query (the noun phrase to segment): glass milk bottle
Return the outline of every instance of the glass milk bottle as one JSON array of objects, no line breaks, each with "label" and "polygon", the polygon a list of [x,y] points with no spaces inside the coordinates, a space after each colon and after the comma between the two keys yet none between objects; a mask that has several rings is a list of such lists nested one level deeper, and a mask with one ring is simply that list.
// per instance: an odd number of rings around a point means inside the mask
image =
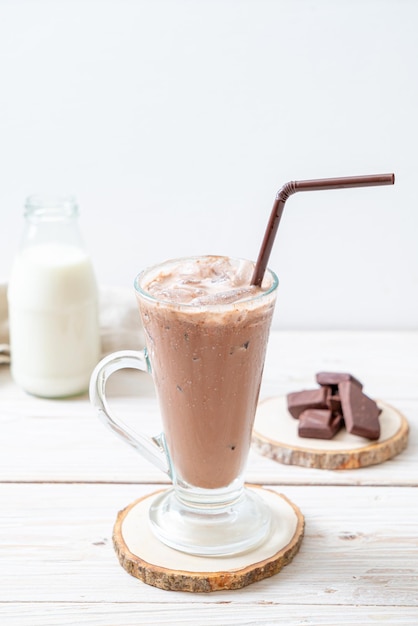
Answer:
[{"label": "glass milk bottle", "polygon": [[17,384],[29,393],[44,397],[63,397],[79,394],[87,390],[91,373],[100,358],[100,346],[97,287],[91,261],[84,248],[77,221],[78,207],[73,197],[56,197],[32,196],[27,199],[25,206],[25,226],[22,241],[12,269],[8,291],[11,360],[12,376]]}]

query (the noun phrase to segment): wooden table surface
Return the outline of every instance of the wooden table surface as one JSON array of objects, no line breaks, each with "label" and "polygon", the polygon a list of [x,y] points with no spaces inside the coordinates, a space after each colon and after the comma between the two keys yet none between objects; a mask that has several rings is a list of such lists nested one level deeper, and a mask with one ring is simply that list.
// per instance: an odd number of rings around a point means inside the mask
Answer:
[{"label": "wooden table surface", "polygon": [[[0,546],[0,624],[28,626],[170,624],[214,625],[245,624],[323,624],[327,625],[370,624],[418,625],[418,332],[273,332],[270,340],[261,398],[315,386],[314,374],[319,370],[350,371],[363,382],[367,395],[387,401],[403,413],[411,426],[408,449],[384,464],[356,470],[329,471],[282,465],[251,451],[246,476],[247,481],[264,485],[288,496],[305,515],[306,530],[300,551],[292,562],[275,576],[239,590],[199,594],[165,591],[149,586],[127,574],[117,562],[111,539],[113,525],[118,511],[134,500],[166,483],[165,476],[112,434],[100,423],[86,396],[68,400],[49,400],[30,397],[13,384],[8,367],[0,366]],[[147,375],[128,371],[116,374],[110,388],[113,406],[130,421],[137,421],[148,435],[159,433],[159,416],[151,380]]]}]

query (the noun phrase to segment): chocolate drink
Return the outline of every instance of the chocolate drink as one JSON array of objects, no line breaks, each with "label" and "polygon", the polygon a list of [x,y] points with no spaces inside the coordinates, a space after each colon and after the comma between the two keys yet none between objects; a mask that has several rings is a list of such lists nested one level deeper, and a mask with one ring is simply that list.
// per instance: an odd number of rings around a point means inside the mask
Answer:
[{"label": "chocolate drink", "polygon": [[225,487],[242,473],[248,456],[252,429],[259,392],[269,331],[275,302],[277,278],[268,271],[261,287],[250,285],[254,263],[223,257],[209,256],[170,262],[157,274],[151,269],[141,275],[136,286],[141,316],[147,339],[147,346],[160,406],[168,449],[177,479],[199,488],[212,489]]}]

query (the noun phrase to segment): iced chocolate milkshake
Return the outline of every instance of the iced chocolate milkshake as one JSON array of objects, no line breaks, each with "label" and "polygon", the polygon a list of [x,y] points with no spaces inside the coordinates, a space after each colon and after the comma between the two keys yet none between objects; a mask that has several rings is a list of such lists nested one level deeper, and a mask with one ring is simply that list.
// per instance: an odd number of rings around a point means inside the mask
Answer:
[{"label": "iced chocolate milkshake", "polygon": [[[272,527],[272,511],[256,492],[244,486],[244,468],[248,456],[268,337],[277,292],[278,280],[274,273],[267,270],[260,285],[251,285],[254,266],[252,262],[216,256],[171,260],[143,271],[135,278],[135,289],[147,341],[147,349],[139,351],[125,350],[106,356],[96,367],[91,377],[90,396],[100,418],[122,439],[131,445],[170,477],[174,486],[155,495],[149,509],[150,525],[157,538],[172,548],[192,554],[206,556],[226,556],[251,550],[267,539]],[[124,368],[132,368],[152,373],[158,395],[164,431],[151,438],[128,426],[112,411],[106,398],[106,382],[113,373]]]},{"label": "iced chocolate milkshake", "polygon": [[208,256],[167,262],[140,275],[135,283],[143,325],[146,333],[148,351],[158,395],[168,449],[176,474],[176,479],[200,488],[213,489],[225,487],[242,473],[248,454],[255,411],[258,398],[270,325],[274,308],[277,280],[272,273],[267,272],[261,287],[250,286],[254,266],[251,262],[215,256]]}]

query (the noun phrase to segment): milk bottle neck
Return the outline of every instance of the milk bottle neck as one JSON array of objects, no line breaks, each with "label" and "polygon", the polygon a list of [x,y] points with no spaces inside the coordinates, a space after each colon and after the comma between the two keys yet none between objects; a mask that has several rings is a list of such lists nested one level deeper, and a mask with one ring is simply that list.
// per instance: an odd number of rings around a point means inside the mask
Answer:
[{"label": "milk bottle neck", "polygon": [[76,200],[71,196],[50,196],[37,195],[29,197],[26,201],[24,215],[25,219],[25,226],[21,247],[27,247],[33,245],[40,245],[50,243],[54,243],[84,249],[84,246],[78,224],[78,206]]}]

